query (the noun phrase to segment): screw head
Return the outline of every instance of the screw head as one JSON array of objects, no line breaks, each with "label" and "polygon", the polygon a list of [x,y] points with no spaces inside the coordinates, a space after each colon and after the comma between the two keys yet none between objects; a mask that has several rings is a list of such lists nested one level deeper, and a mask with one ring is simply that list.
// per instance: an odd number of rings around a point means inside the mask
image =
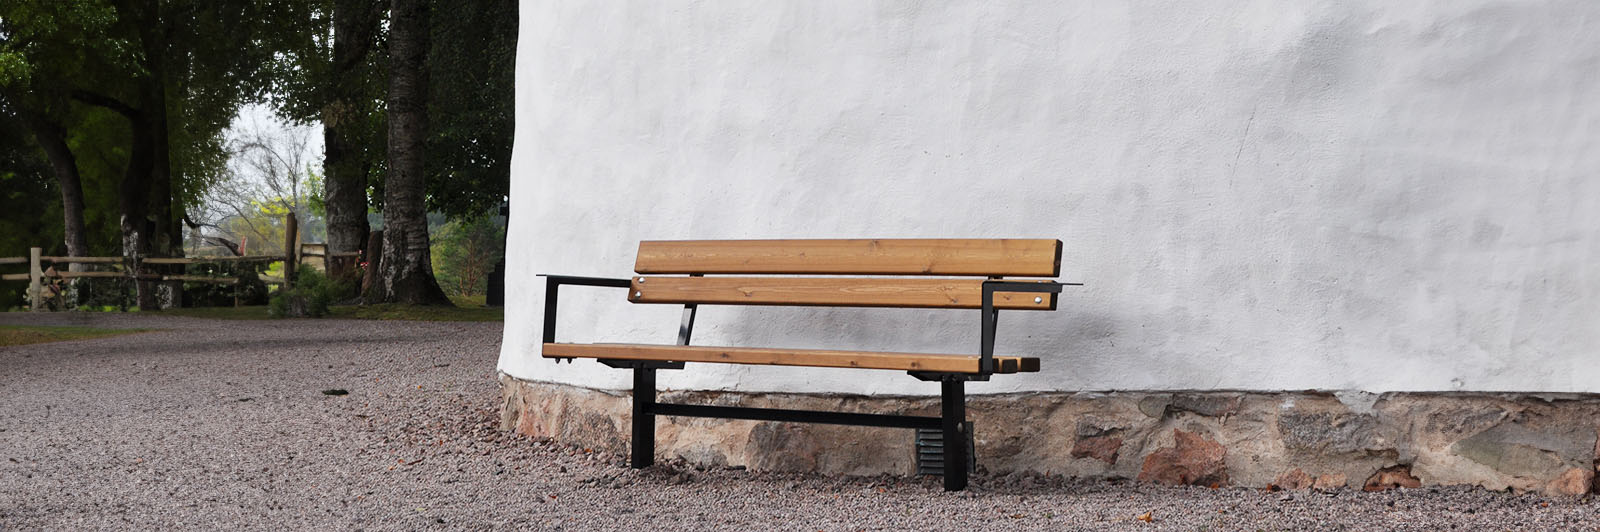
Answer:
[{"label": "screw head", "polygon": [[638,283],[642,284],[646,282],[646,279],[642,277],[637,278],[637,280]]},{"label": "screw head", "polygon": [[634,293],[634,297],[637,298],[642,296],[642,293],[638,291],[637,291],[635,292]]},{"label": "screw head", "polygon": [[1042,297],[1036,296],[1034,299],[1034,303],[1042,303]]}]

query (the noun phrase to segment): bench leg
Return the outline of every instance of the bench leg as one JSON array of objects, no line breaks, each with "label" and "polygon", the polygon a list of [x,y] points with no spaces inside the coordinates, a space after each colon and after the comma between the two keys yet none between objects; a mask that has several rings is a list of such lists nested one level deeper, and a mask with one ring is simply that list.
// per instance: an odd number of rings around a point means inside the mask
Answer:
[{"label": "bench leg", "polygon": [[967,439],[963,433],[963,425],[965,418],[964,382],[960,380],[948,379],[942,381],[941,399],[944,463],[944,490],[949,491],[960,491],[966,487],[968,478],[967,467],[968,463],[966,443]]},{"label": "bench leg", "polygon": [[631,464],[632,468],[645,468],[653,464],[654,452],[655,416],[649,410],[656,400],[656,368],[634,368],[633,393]]}]

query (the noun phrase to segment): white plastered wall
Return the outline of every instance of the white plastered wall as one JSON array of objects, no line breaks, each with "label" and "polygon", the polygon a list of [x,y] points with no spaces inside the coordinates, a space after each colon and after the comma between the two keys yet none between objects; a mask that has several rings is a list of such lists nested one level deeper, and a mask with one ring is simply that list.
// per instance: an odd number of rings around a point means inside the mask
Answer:
[{"label": "white plastered wall", "polygon": [[[627,277],[640,239],[892,237],[1046,237],[1064,241],[1063,280],[1088,283],[1063,295],[1059,312],[1002,312],[999,351],[1044,358],[1044,372],[973,385],[971,391],[1158,389],[1512,390],[1600,392],[1600,3],[1451,1],[1069,2],[526,2],[522,4],[505,339],[499,369],[516,378],[625,389],[629,374],[587,360],[558,365],[539,358],[544,273]],[[976,352],[977,311],[704,307],[697,344]],[[699,365],[660,377],[663,388],[921,394],[935,388],[896,372]],[[568,288],[562,291],[561,341],[673,342],[680,309],[627,303],[620,289]]]}]

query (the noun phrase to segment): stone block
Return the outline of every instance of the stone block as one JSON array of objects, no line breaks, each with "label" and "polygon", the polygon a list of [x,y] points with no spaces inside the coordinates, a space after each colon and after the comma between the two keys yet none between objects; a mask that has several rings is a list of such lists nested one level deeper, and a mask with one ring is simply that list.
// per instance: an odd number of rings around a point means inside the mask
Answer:
[{"label": "stone block", "polygon": [[1300,490],[1309,489],[1315,486],[1316,479],[1299,468],[1296,468],[1279,475],[1273,484],[1280,488],[1290,490]]},{"label": "stone block", "polygon": [[1539,427],[1513,421],[1504,422],[1455,443],[1451,448],[1454,453],[1512,477],[1555,478],[1574,468],[1589,469],[1593,464],[1592,449],[1596,444],[1594,432],[1586,427],[1560,426]]},{"label": "stone block", "polygon": [[1545,493],[1568,496],[1580,496],[1591,492],[1594,486],[1595,474],[1592,468],[1573,468],[1567,470],[1546,486]]},{"label": "stone block", "polygon": [[1363,485],[1363,491],[1380,491],[1398,488],[1418,488],[1422,485],[1420,480],[1411,474],[1411,465],[1398,465],[1378,470]]},{"label": "stone block", "polygon": [[1108,464],[1115,464],[1122,444],[1122,438],[1113,434],[1077,439],[1071,452],[1072,458],[1091,458],[1103,461]]},{"label": "stone block", "polygon": [[1341,473],[1333,473],[1320,476],[1316,478],[1313,488],[1320,490],[1329,490],[1347,487],[1348,483],[1348,477]]},{"label": "stone block", "polygon": [[1394,447],[1383,434],[1379,420],[1375,415],[1320,413],[1286,413],[1278,418],[1278,428],[1285,446],[1291,450],[1307,452],[1320,455],[1335,454],[1360,454]]},{"label": "stone block", "polygon": [[1147,455],[1138,477],[1140,481],[1169,485],[1190,485],[1213,486],[1228,485],[1228,475],[1225,458],[1227,451],[1222,445],[1197,434],[1174,428],[1173,432],[1174,446],[1161,449]]}]

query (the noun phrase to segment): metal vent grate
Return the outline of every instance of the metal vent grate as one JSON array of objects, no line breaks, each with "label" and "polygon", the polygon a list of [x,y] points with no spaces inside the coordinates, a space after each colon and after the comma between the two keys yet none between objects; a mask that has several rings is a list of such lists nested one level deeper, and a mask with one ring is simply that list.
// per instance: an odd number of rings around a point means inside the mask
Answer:
[{"label": "metal vent grate", "polygon": [[[939,429],[915,429],[916,470],[918,475],[942,476],[944,471],[944,454],[945,443],[943,439],[943,431]],[[965,421],[963,425],[962,431],[965,436],[967,462],[967,470],[974,473],[976,465],[973,438],[973,425],[971,421]]]}]

